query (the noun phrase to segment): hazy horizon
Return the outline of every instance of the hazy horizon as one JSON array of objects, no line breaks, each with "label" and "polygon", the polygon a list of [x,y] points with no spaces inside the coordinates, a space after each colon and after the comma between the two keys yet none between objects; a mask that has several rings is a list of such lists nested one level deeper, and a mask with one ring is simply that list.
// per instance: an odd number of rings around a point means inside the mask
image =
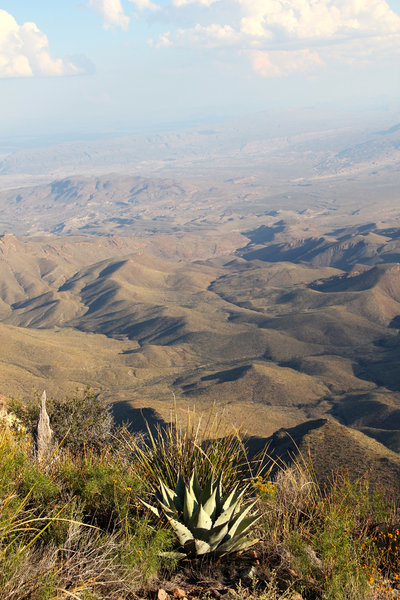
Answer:
[{"label": "hazy horizon", "polygon": [[230,118],[267,110],[312,106],[351,111],[375,110],[396,112],[399,106],[400,0],[366,0],[362,3],[339,0],[296,0],[289,4],[280,0],[154,0],[94,0],[72,3],[62,0],[56,4],[47,1],[3,0],[0,10],[0,137],[3,141],[10,137],[74,139],[85,136],[186,127],[199,123]]}]

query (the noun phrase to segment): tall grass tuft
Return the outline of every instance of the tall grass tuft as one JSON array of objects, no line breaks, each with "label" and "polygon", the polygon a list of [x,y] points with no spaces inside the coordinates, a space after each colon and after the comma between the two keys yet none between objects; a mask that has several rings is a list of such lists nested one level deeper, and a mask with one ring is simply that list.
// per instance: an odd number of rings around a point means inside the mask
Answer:
[{"label": "tall grass tuft", "polygon": [[221,426],[221,417],[212,409],[205,420],[199,419],[194,411],[188,411],[185,424],[181,425],[175,408],[173,412],[171,422],[162,427],[157,427],[154,434],[148,426],[147,436],[131,435],[127,429],[123,430],[120,435],[125,450],[130,456],[130,460],[135,463],[142,479],[150,490],[155,490],[161,481],[173,489],[180,474],[188,485],[192,472],[196,471],[199,481],[203,486],[212,472],[216,476],[222,472],[222,482],[225,489],[230,490],[243,475],[247,473],[249,464],[246,450],[239,431]]}]

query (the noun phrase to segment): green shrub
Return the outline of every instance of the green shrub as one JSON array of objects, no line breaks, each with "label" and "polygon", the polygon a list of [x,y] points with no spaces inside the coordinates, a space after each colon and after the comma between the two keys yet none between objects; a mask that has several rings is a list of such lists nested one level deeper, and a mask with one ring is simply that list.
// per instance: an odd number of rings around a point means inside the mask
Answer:
[{"label": "green shrub", "polygon": [[130,570],[135,570],[141,574],[139,576],[141,585],[145,585],[148,582],[160,572],[161,568],[169,567],[174,564],[170,557],[166,557],[165,553],[173,547],[173,539],[170,531],[165,528],[154,529],[151,522],[148,518],[141,518],[131,521],[128,528],[125,532],[119,550],[119,562]]},{"label": "green shrub", "polygon": [[4,429],[0,438],[0,498],[10,493],[14,493],[21,497],[29,496],[28,505],[31,506],[32,504],[46,508],[48,504],[58,498],[60,491],[58,484],[54,481],[50,475],[42,471],[37,464],[33,463],[30,451],[32,446],[28,436],[23,436],[10,430]]},{"label": "green shrub", "polygon": [[388,507],[381,495],[370,489],[367,479],[352,481],[348,476],[336,476],[323,490],[313,478],[312,472],[305,463],[301,462],[281,470],[273,483],[267,485],[258,481],[257,486],[261,490],[260,506],[263,516],[259,524],[265,555],[272,559],[278,578],[291,581],[292,586],[306,598],[310,597],[322,600],[364,600],[376,598],[374,587],[377,580],[378,555],[373,537],[373,523],[385,521],[389,518]]},{"label": "green shrub", "polygon": [[106,447],[101,453],[88,451],[83,455],[72,455],[64,454],[58,467],[65,491],[70,495],[78,497],[82,505],[86,521],[93,522],[104,527],[113,525],[117,521],[125,519],[133,512],[137,502],[137,494],[143,486],[132,465],[124,464],[120,458],[112,454]]},{"label": "green shrub", "polygon": [[60,496],[61,491],[59,485],[47,474],[43,472],[34,464],[27,458],[20,472],[20,481],[17,488],[20,495],[25,495],[30,493],[30,497],[29,504],[33,503],[37,506],[41,506],[45,507],[49,504],[55,502]]},{"label": "green shrub", "polygon": [[[81,391],[77,390],[73,395],[60,399],[48,398],[47,403],[47,410],[50,420],[50,424],[57,442],[62,444],[64,448],[68,448],[77,453],[85,448],[99,449],[111,439],[113,420],[109,403],[88,387]],[[38,393],[33,398],[26,402],[22,402],[16,399],[10,400],[10,408],[34,437],[38,421],[40,403]]]}]

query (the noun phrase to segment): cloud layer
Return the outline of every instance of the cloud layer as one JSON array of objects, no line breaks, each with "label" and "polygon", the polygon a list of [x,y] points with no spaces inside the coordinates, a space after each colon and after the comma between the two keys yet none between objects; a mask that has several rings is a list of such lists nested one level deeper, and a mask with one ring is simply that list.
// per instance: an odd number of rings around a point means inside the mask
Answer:
[{"label": "cloud layer", "polygon": [[[255,72],[265,77],[285,76],[291,73],[308,71],[333,62],[362,64],[377,58],[390,57],[400,52],[400,17],[392,11],[385,0],[172,0],[176,10],[193,11],[196,15],[202,13],[202,22],[194,23],[188,27],[162,33],[158,40],[150,40],[155,47],[186,46],[209,48],[230,48],[238,54],[246,54]],[[225,20],[218,22],[207,22],[207,12]]]},{"label": "cloud layer", "polygon": [[286,51],[288,50],[275,51],[249,50],[247,53],[252,65],[254,71],[264,77],[280,77],[296,73],[302,73],[310,71],[317,67],[321,66],[325,64],[317,52],[305,49],[294,51]]},{"label": "cloud layer", "polygon": [[268,40],[328,40],[334,38],[344,38],[356,35],[375,35],[400,32],[400,19],[390,8],[385,0],[292,0],[288,2],[284,0],[237,0],[242,10],[241,29],[242,33],[250,37]]},{"label": "cloud layer", "polygon": [[120,0],[88,0],[88,7],[101,16],[103,20],[104,26],[106,29],[113,26],[121,27],[124,31],[127,29],[130,21],[129,17],[124,12]]},{"label": "cloud layer", "polygon": [[[125,12],[120,0],[88,0],[87,6],[96,13],[100,15],[103,21],[104,27],[106,29],[113,27],[119,27],[123,30],[127,30],[130,22],[129,16],[125,14]],[[158,10],[159,6],[150,0],[127,0],[139,11],[149,10],[151,11]]]},{"label": "cloud layer", "polygon": [[0,78],[73,75],[82,73],[83,69],[70,61],[59,58],[54,58],[50,55],[48,39],[38,28],[35,23],[29,22],[19,25],[13,16],[4,10],[0,9]]}]

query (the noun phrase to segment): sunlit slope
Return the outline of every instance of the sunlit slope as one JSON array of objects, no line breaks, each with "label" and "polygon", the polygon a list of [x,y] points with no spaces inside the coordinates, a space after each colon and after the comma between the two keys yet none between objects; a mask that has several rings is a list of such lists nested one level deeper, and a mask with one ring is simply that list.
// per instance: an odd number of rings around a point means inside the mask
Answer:
[{"label": "sunlit slope", "polygon": [[119,400],[125,399],[124,391],[134,386],[134,377],[123,353],[126,347],[122,343],[100,335],[83,333],[69,329],[40,330],[18,328],[0,323],[0,383],[3,393],[8,396],[29,397],[34,389],[45,389],[51,394],[69,393],[78,386],[90,385],[106,394],[110,399]]},{"label": "sunlit slope", "polygon": [[284,407],[298,405],[300,397],[303,403],[310,407],[328,393],[327,387],[320,383],[312,377],[290,368],[279,366],[272,362],[255,362],[232,368],[209,373],[194,375],[179,379],[174,383],[180,386],[183,394],[189,397],[193,395],[198,396],[214,397],[216,401],[226,402],[234,397],[238,400]]},{"label": "sunlit slope", "polygon": [[[66,327],[99,334],[121,340],[130,340],[135,344],[130,353],[130,364],[141,374],[139,378],[150,381],[161,368],[167,387],[192,398],[224,401],[229,397],[244,401],[246,394],[256,402],[276,404],[284,397],[288,403],[310,404],[317,399],[321,401],[331,393],[367,389],[373,385],[371,378],[362,376],[363,365],[390,352],[398,330],[388,326],[400,312],[397,266],[382,265],[360,273],[347,275],[337,269],[312,267],[290,263],[279,264],[258,262],[245,266],[239,260],[223,264],[219,261],[188,263],[166,261],[141,252],[94,263],[78,270],[60,286],[48,285],[49,291],[11,304],[6,322],[23,327],[47,329]],[[174,367],[184,369],[184,374],[176,378]],[[386,338],[386,345],[376,348]]]},{"label": "sunlit slope", "polygon": [[254,440],[253,445],[260,448],[266,441],[269,445],[269,452],[278,462],[290,463],[293,458],[300,460],[310,460],[318,480],[328,482],[335,476],[339,474],[351,473],[353,477],[369,474],[372,488],[378,489],[382,487],[387,490],[391,490],[398,494],[400,490],[400,456],[377,441],[359,431],[344,426],[331,420],[320,419],[308,421],[286,431],[282,430],[277,432],[267,440]]},{"label": "sunlit slope", "polygon": [[[287,221],[278,221],[270,230],[270,237],[262,239],[256,232],[249,232],[254,239],[239,253],[249,261],[259,260],[271,262],[277,262],[288,261],[294,263],[304,263],[314,267],[334,267],[348,271],[356,265],[373,265],[381,263],[399,262],[400,256],[400,240],[397,226],[393,228],[373,223],[339,229],[323,233],[317,219],[313,227],[305,227],[304,219],[298,218],[293,222]],[[312,217],[318,216],[311,213]]]}]

